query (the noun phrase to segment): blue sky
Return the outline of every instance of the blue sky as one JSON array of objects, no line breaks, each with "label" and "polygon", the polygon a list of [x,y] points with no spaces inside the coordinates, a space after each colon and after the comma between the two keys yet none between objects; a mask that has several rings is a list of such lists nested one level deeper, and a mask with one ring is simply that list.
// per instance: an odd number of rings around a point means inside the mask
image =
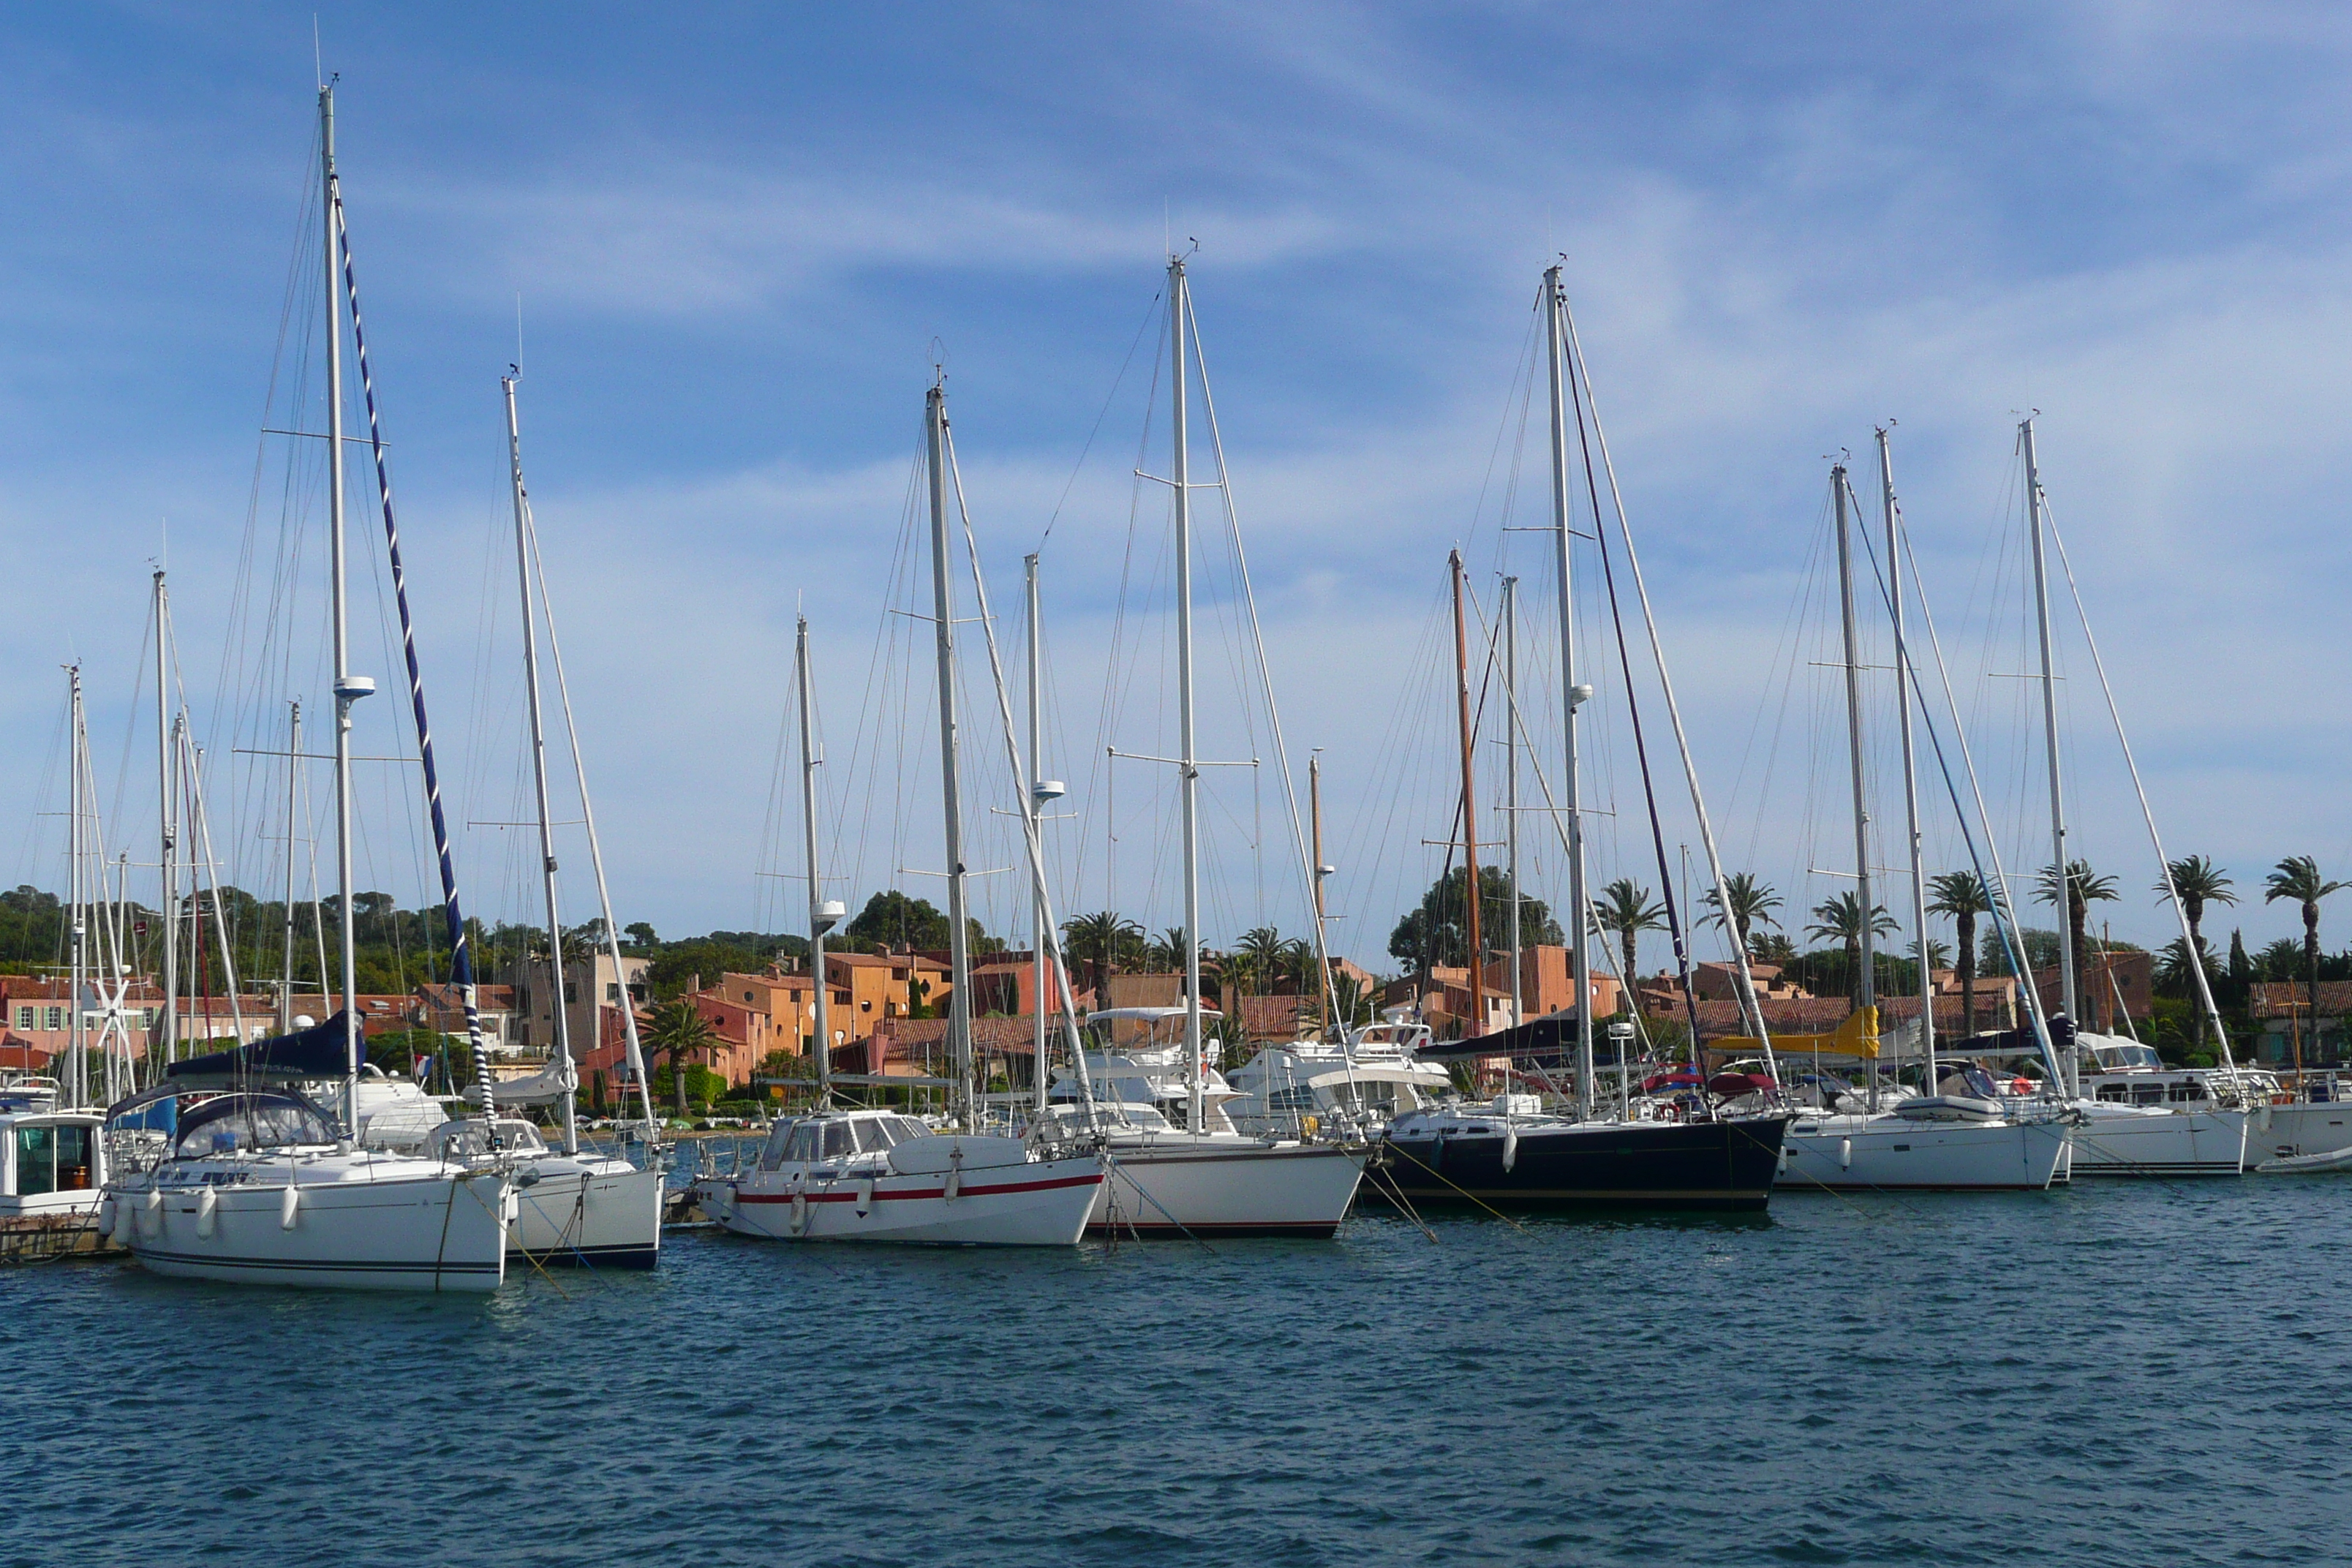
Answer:
[{"label": "blue sky", "polygon": [[[1128,359],[1160,285],[1167,239],[1196,240],[1195,294],[1295,763],[1322,746],[1344,950],[1375,952],[1445,832],[1444,720],[1420,647],[1449,549],[1539,578],[1540,545],[1501,534],[1492,458],[1508,429],[1537,273],[1561,252],[1702,766],[1735,855],[1811,904],[1843,784],[1811,685],[1787,702],[1791,609],[1817,603],[1825,453],[1867,450],[1873,421],[1897,417],[1902,494],[1940,612],[1991,616],[2019,412],[2042,409],[2042,464],[2171,849],[2220,858],[2246,883],[2286,852],[2347,872],[2344,665],[2347,23],[2324,6],[1639,7],[701,8],[658,19],[629,7],[319,7],[415,592],[459,816],[512,816],[511,681],[499,641],[504,457],[496,387],[523,312],[526,450],[623,914],[676,931],[776,923],[772,779],[796,604],[816,621],[845,897],[927,866],[928,805],[847,731],[919,734],[926,713],[876,713],[866,691],[931,359],[944,354],[963,464],[1001,608],[1045,527],[1059,771],[1082,784],[1103,744],[1158,748],[1158,699],[1101,717],[1153,342]],[[13,879],[54,883],[58,662],[86,660],[105,805],[143,845],[142,773],[122,757],[148,570],[168,516],[183,655],[207,745],[247,745],[266,693],[221,672],[255,473],[284,457],[259,437],[310,155],[311,7],[118,5],[0,14],[0,518],[15,568],[1,790],[26,824]],[[2079,847],[2127,888],[2115,934],[2161,942],[2145,836],[2079,654],[2067,686]],[[1267,771],[1220,787],[1209,937],[1303,921]],[[1095,795],[1056,857],[1066,904],[1175,919],[1164,847],[1106,868]],[[1985,698],[1996,806],[2021,854],[2035,831],[1998,640],[1955,678]],[[477,828],[460,848],[485,913],[528,912],[511,834]],[[224,838],[257,844],[263,789],[222,783]],[[1130,607],[1121,679],[1158,691],[1158,647]],[[1601,831],[1601,873],[1655,871]],[[380,880],[411,897],[422,879],[388,847]],[[2251,938],[2287,932],[2286,910],[2241,910]],[[1210,716],[1210,745],[1253,745],[1233,715]],[[261,850],[235,849],[235,879],[268,879]]]}]

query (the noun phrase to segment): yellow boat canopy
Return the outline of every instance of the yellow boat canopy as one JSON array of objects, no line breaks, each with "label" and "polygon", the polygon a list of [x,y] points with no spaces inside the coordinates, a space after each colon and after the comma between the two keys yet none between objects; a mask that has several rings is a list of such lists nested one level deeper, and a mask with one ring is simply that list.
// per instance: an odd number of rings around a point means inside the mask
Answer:
[{"label": "yellow boat canopy", "polygon": [[[1878,1011],[1874,1005],[1858,1009],[1832,1033],[1818,1035],[1777,1035],[1770,1041],[1773,1051],[1780,1056],[1817,1055],[1875,1060],[1880,1055]],[[1763,1050],[1764,1041],[1753,1037],[1725,1037],[1707,1042],[1708,1051],[1735,1055]]]}]

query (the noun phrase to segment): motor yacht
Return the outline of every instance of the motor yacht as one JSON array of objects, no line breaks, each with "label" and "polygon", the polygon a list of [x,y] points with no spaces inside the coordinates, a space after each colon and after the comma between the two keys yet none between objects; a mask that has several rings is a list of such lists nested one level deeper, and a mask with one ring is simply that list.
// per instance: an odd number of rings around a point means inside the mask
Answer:
[{"label": "motor yacht", "polygon": [[1431,1039],[1426,1024],[1381,1022],[1360,1026],[1339,1040],[1307,1039],[1265,1047],[1226,1079],[1235,1096],[1222,1105],[1234,1130],[1249,1136],[1274,1135],[1292,1139],[1373,1137],[1398,1115],[1431,1106],[1452,1091],[1452,1079],[1444,1068],[1420,1060],[1414,1052]]}]

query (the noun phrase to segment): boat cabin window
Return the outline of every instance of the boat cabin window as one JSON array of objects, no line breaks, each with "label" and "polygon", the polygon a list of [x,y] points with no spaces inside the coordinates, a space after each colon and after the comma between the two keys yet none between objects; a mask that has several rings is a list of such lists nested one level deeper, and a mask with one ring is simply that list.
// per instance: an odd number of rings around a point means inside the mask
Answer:
[{"label": "boat cabin window", "polygon": [[2098,1086],[2095,1096],[2099,1101],[2122,1103],[2129,1101],[2130,1096],[2129,1086],[2111,1084]]},{"label": "boat cabin window", "polygon": [[852,1124],[845,1120],[827,1122],[824,1127],[823,1155],[828,1159],[848,1156],[856,1152],[856,1144]]},{"label": "boat cabin window", "polygon": [[335,1130],[316,1108],[292,1096],[273,1094],[235,1094],[208,1101],[182,1116],[174,1156],[186,1158],[234,1152],[301,1145],[331,1144],[338,1139]]},{"label": "boat cabin window", "polygon": [[84,1191],[92,1186],[91,1130],[86,1126],[31,1125],[16,1129],[16,1194],[23,1197],[65,1191]]}]

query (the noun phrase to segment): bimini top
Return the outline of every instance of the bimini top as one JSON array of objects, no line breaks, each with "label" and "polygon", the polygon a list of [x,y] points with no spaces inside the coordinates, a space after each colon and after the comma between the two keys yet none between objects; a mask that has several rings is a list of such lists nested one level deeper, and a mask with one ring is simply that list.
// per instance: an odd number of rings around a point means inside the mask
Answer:
[{"label": "bimini top", "polygon": [[[1085,1021],[1089,1026],[1103,1022],[1125,1021],[1157,1022],[1187,1016],[1188,1008],[1181,1005],[1169,1006],[1141,1006],[1108,1008],[1088,1013]],[[1200,1014],[1205,1019],[1223,1019],[1221,1010],[1204,1005]]]},{"label": "bimini top", "polygon": [[346,1014],[340,1012],[327,1021],[308,1028],[170,1064],[164,1072],[181,1087],[228,1087],[257,1081],[302,1082],[342,1078],[347,1070]]}]

